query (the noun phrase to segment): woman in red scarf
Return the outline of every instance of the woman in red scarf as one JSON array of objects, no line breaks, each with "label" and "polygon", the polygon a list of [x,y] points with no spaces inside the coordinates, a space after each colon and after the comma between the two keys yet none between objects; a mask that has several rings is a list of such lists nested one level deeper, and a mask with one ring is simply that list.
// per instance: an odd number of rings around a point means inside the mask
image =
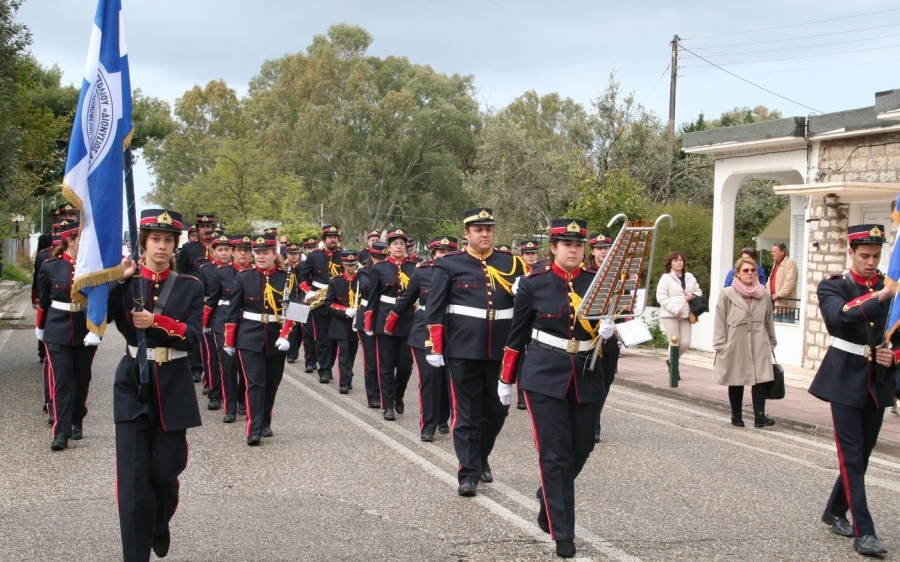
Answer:
[{"label": "woman in red scarf", "polygon": [[716,307],[713,345],[716,355],[712,382],[727,386],[732,413],[731,425],[743,427],[742,408],[744,386],[751,385],[755,427],[759,428],[774,425],[775,421],[765,416],[765,403],[768,386],[773,379],[773,350],[777,343],[774,331],[774,322],[771,299],[766,297],[765,288],[759,281],[756,263],[748,257],[741,257],[735,264],[735,280],[731,286],[723,290]]}]

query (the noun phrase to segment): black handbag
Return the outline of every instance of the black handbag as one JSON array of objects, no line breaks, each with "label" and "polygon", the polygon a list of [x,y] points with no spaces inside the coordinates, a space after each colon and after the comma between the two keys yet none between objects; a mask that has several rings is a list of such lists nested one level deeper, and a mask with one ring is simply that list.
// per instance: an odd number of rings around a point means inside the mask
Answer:
[{"label": "black handbag", "polygon": [[708,303],[705,298],[701,295],[694,295],[694,297],[688,302],[690,310],[697,318],[704,313],[709,311]]},{"label": "black handbag", "polygon": [[776,400],[783,399],[785,396],[785,391],[784,370],[782,366],[778,364],[773,351],[773,370],[774,380],[769,385],[767,391],[767,399]]}]

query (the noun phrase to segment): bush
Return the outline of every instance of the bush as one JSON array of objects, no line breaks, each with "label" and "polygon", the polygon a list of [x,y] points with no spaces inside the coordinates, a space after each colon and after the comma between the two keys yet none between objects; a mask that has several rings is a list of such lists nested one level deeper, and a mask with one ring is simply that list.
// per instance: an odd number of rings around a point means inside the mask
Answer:
[{"label": "bush", "polygon": [[24,283],[22,284],[30,285],[32,280],[30,273],[14,264],[10,263],[5,263],[3,266],[3,279],[5,280],[18,281]]},{"label": "bush", "polygon": [[663,214],[670,214],[675,225],[670,229],[668,221],[664,221],[657,230],[655,252],[648,304],[656,303],[655,297],[658,280],[664,273],[664,263],[667,253],[677,250],[685,255],[686,270],[694,275],[704,294],[709,296],[711,261],[712,225],[713,213],[711,209],[685,203],[672,203],[665,205],[653,205],[645,218],[652,220]]},{"label": "bush", "polygon": [[668,338],[660,326],[659,317],[657,312],[653,312],[649,320],[643,317],[641,319],[647,326],[653,339],[642,345],[646,347],[661,348],[668,348]]}]

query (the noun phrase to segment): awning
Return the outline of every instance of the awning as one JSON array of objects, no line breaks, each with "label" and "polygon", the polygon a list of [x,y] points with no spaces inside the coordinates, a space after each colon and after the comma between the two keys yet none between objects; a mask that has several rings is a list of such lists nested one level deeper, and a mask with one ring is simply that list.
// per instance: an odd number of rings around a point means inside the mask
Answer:
[{"label": "awning", "polygon": [[841,181],[843,182],[834,182],[778,185],[774,186],[774,193],[782,195],[791,195],[808,196],[814,199],[821,198],[827,195],[834,195],[838,197],[840,203],[889,200],[895,199],[900,191],[900,183],[895,182],[887,183]]}]

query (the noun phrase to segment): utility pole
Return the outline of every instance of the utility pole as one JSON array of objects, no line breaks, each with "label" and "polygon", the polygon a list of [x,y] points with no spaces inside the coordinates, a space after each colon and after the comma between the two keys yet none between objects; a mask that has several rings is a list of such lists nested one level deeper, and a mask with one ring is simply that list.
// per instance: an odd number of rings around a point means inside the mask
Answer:
[{"label": "utility pole", "polygon": [[669,120],[668,124],[669,132],[669,143],[668,145],[670,157],[673,154],[674,144],[675,105],[676,101],[676,89],[678,62],[679,35],[675,34],[671,43],[672,46],[671,57],[670,97],[669,102]]}]

